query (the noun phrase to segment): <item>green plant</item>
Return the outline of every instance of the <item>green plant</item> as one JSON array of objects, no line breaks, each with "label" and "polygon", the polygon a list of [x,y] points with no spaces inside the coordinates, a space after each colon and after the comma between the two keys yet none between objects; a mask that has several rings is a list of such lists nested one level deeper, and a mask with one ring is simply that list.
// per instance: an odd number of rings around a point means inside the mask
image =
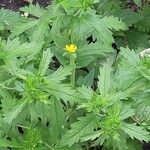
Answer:
[{"label": "green plant", "polygon": [[0,108],[0,146],[3,150],[12,149],[36,150],[40,149],[49,150],[89,150],[93,147],[96,147],[108,150],[140,150],[143,142],[150,142],[150,100],[150,58],[148,55],[140,56],[140,52],[144,49],[149,47],[149,25],[150,19],[148,14],[150,9],[146,2],[134,1],[137,6],[135,11],[126,8],[126,3],[120,0],[111,1],[91,0],[55,0],[52,4],[45,9],[36,4],[36,5],[31,4],[27,7],[20,8],[20,10],[29,14],[29,17],[23,16],[16,12],[0,9]]}]

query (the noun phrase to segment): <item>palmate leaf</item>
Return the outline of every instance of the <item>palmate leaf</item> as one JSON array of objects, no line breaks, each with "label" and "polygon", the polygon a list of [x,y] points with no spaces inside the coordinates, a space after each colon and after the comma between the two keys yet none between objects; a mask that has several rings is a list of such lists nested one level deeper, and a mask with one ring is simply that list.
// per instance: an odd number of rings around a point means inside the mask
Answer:
[{"label": "palmate leaf", "polygon": [[61,141],[63,145],[67,145],[71,146],[75,143],[80,142],[78,141],[82,139],[81,138],[85,136],[86,134],[91,133],[94,131],[94,127],[96,126],[97,120],[96,116],[92,114],[88,114],[87,116],[83,117],[82,117],[78,119],[79,121],[74,123],[71,125],[71,129],[66,133],[62,139],[62,141]]},{"label": "palmate leaf", "polygon": [[50,61],[51,63],[51,59],[53,55],[54,54],[52,54],[50,49],[45,50],[47,51],[43,51],[43,56],[40,63],[38,71],[38,74],[42,76],[45,74],[49,66]]},{"label": "palmate leaf", "polygon": [[135,138],[141,141],[146,141],[147,143],[150,139],[150,133],[147,131],[142,128],[144,127],[136,126],[135,124],[131,124],[125,123],[122,125],[122,130],[127,134],[133,139]]}]

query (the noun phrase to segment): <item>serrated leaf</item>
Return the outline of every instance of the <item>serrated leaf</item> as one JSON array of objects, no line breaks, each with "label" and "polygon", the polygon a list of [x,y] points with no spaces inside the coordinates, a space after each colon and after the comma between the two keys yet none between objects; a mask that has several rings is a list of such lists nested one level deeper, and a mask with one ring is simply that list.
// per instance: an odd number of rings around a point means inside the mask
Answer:
[{"label": "serrated leaf", "polygon": [[139,55],[138,54],[133,51],[135,50],[131,50],[128,48],[121,48],[121,55],[125,58],[128,63],[130,63],[130,65],[135,66],[137,66],[140,61]]},{"label": "serrated leaf", "polygon": [[58,83],[62,81],[63,80],[65,80],[67,76],[71,74],[72,68],[72,66],[68,66],[66,67],[60,67],[53,73],[47,76],[46,79],[52,81],[58,82]]},{"label": "serrated leaf", "polygon": [[50,61],[51,63],[51,59],[53,55],[54,54],[52,54],[50,49],[45,50],[47,51],[43,51],[43,56],[39,66],[38,73],[39,75],[43,76],[46,72],[48,68]]},{"label": "serrated leaf", "polygon": [[20,40],[19,42],[19,38],[17,38],[13,39],[12,41],[10,40],[8,40],[7,44],[4,48],[4,49],[8,54],[10,57],[14,56],[18,57],[23,56],[27,56],[38,53],[41,49],[42,48],[42,44],[41,43],[37,43],[39,44],[33,42],[29,43],[26,42],[26,43],[21,44]]},{"label": "serrated leaf", "polygon": [[54,140],[54,143],[59,140],[64,132],[63,133],[65,126],[65,113],[62,107],[62,105],[59,99],[57,99],[54,97],[53,97],[49,100],[51,100],[50,105],[50,115],[51,113],[50,120],[50,125],[51,123],[50,129],[50,133],[52,140],[53,142]]},{"label": "serrated leaf", "polygon": [[76,143],[80,141],[83,136],[89,133],[92,133],[94,130],[96,120],[97,120],[93,114],[90,114],[84,117],[82,117],[78,119],[79,121],[74,123],[71,125],[71,129],[66,133],[62,140],[62,143],[63,145],[67,145],[71,146]]},{"label": "serrated leaf", "polygon": [[20,103],[16,105],[12,108],[11,109],[10,111],[4,114],[4,118],[3,119],[5,123],[11,124],[13,120],[17,117],[20,112],[21,114],[21,112],[25,106],[27,102],[27,100],[25,100]]},{"label": "serrated leaf", "polygon": [[48,21],[46,20],[47,21],[43,20],[40,20],[37,26],[36,26],[34,31],[32,35],[31,41],[38,42],[44,42],[46,35],[48,38],[49,30],[49,23],[48,25],[49,21],[48,23],[49,19]]},{"label": "serrated leaf", "polygon": [[98,58],[101,57],[106,56],[112,52],[113,52],[113,48],[112,47],[107,45],[108,44],[101,44],[98,42],[94,43],[92,43],[84,46],[77,51],[77,57],[76,61],[77,67],[81,68],[82,67],[86,66],[94,60],[96,59],[94,58]]},{"label": "serrated leaf", "polygon": [[82,99],[89,99],[90,100],[94,93],[94,91],[90,88],[85,87],[87,86],[82,85],[82,87],[80,87],[77,89],[79,94],[82,95],[80,96],[84,98]]},{"label": "serrated leaf", "polygon": [[13,38],[23,33],[27,30],[29,30],[29,29],[34,27],[38,24],[38,20],[33,20],[25,22],[21,23],[23,22],[17,24],[13,29],[12,32],[11,37]]},{"label": "serrated leaf", "polygon": [[47,82],[49,82],[49,86],[46,88],[48,88],[47,91],[49,93],[52,95],[53,95],[59,99],[65,100],[63,101],[66,103],[69,101],[71,103],[77,102],[81,100],[79,99],[81,99],[76,91],[72,89],[72,87],[66,84],[59,84],[56,82],[57,83],[49,81]]},{"label": "serrated leaf", "polygon": [[112,82],[111,75],[112,69],[110,65],[106,64],[104,67],[100,68],[100,74],[99,78],[98,87],[100,91],[100,93],[102,96],[106,96],[109,92]]},{"label": "serrated leaf", "polygon": [[124,24],[125,23],[120,20],[119,19],[119,18],[112,16],[110,16],[106,17],[108,16],[104,17],[103,16],[102,21],[106,23],[105,24],[109,29],[113,29],[117,31],[121,30],[125,30],[126,29],[126,25]]},{"label": "serrated leaf", "polygon": [[135,114],[135,110],[130,108],[131,107],[125,106],[127,107],[124,107],[121,113],[121,119],[123,119],[123,120],[129,117],[134,115]]},{"label": "serrated leaf", "polygon": [[82,148],[78,145],[74,145],[70,147],[66,146],[58,145],[59,146],[55,146],[57,147],[52,150],[82,150]]},{"label": "serrated leaf", "polygon": [[141,141],[146,141],[147,143],[150,139],[150,135],[149,132],[143,129],[143,127],[139,126],[134,125],[136,124],[131,124],[125,123],[122,125],[122,130],[127,134],[133,139],[135,138]]},{"label": "serrated leaf", "polygon": [[94,79],[94,74],[95,70],[93,69],[84,77],[83,82],[82,84],[86,86],[92,86]]},{"label": "serrated leaf", "polygon": [[136,5],[140,7],[142,6],[142,1],[140,0],[133,0]]},{"label": "serrated leaf", "polygon": [[144,49],[149,48],[149,41],[150,35],[146,33],[134,30],[130,30],[126,33],[125,37],[126,35],[126,40],[127,44],[130,49],[136,49],[134,50],[139,49]]},{"label": "serrated leaf", "polygon": [[15,142],[2,139],[0,139],[0,147],[1,147],[5,148],[3,147],[8,148],[8,147],[15,148],[21,148],[19,149],[25,148],[19,144],[20,143]]},{"label": "serrated leaf", "polygon": [[7,26],[9,30],[10,29],[16,25],[18,24],[18,22],[22,21],[22,19],[19,14],[20,13],[9,10],[0,9],[0,30],[7,29]]},{"label": "serrated leaf", "polygon": [[93,32],[93,36],[97,38],[98,41],[104,44],[108,44],[108,45],[114,42],[114,40],[112,36],[112,32],[108,29],[104,22],[98,22],[94,20],[92,21],[93,23],[93,28],[94,28]]},{"label": "serrated leaf", "polygon": [[26,6],[22,8],[20,8],[20,10],[26,12],[24,13],[29,13],[30,14],[37,17],[41,17],[45,12],[45,11],[47,11],[40,7],[40,6],[37,2],[36,5],[30,4],[28,7]]},{"label": "serrated leaf", "polygon": [[99,130],[98,131],[94,131],[94,132],[86,135],[81,138],[82,143],[83,141],[94,140],[99,137],[101,137],[99,136],[103,133]]}]

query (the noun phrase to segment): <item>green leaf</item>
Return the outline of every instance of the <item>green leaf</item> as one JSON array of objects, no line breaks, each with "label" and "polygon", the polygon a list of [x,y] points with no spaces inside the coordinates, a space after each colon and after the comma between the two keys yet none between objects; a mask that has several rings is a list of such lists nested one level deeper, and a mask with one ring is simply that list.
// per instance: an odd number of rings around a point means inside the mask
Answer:
[{"label": "green leaf", "polygon": [[127,44],[130,49],[136,49],[134,50],[138,49],[142,49],[140,50],[144,49],[149,48],[149,41],[150,35],[148,33],[142,32],[135,30],[130,30],[126,33],[125,37],[126,35],[126,40]]},{"label": "green leaf", "polygon": [[65,80],[67,76],[71,74],[72,68],[72,66],[67,66],[65,67],[60,67],[53,73],[47,76],[46,79],[51,81],[58,82],[58,83],[62,81],[63,80]]},{"label": "green leaf", "polygon": [[99,137],[101,137],[99,136],[103,133],[99,130],[96,131],[92,132],[94,133],[90,133],[83,137],[81,140],[83,143],[83,141],[94,140]]},{"label": "green leaf", "polygon": [[37,2],[36,5],[30,4],[28,7],[26,6],[22,8],[20,8],[20,10],[26,12],[24,13],[28,13],[32,15],[40,18],[45,12],[45,11],[47,11],[40,7],[40,6]]},{"label": "green leaf", "polygon": [[16,25],[21,21],[22,21],[22,19],[19,14],[20,13],[8,10],[0,9],[0,30],[3,30],[8,28],[9,29],[10,29]]},{"label": "green leaf", "polygon": [[125,123],[122,125],[122,130],[127,134],[133,139],[135,138],[141,141],[146,141],[147,143],[150,139],[150,136],[148,131],[144,130],[143,127],[137,126],[135,124],[131,124]]},{"label": "green leaf", "polygon": [[8,40],[7,44],[4,48],[5,52],[6,50],[6,55],[7,53],[10,57],[14,56],[18,57],[23,56],[27,56],[32,55],[37,53],[41,50],[42,46],[41,43],[33,43],[35,42],[27,43],[28,42],[21,44],[21,41],[20,43],[19,38],[16,38],[12,40],[13,41]]},{"label": "green leaf", "polygon": [[119,18],[112,16],[108,16],[110,17],[106,16],[101,19],[109,29],[113,29],[117,31],[121,30],[125,30],[126,28],[126,27],[125,23],[120,20],[119,19]]},{"label": "green leaf", "polygon": [[82,85],[82,87],[80,87],[77,89],[79,94],[80,94],[81,97],[83,97],[83,99],[88,99],[89,101],[92,97],[94,93],[94,91],[90,88],[85,87],[87,86]]},{"label": "green leaf", "polygon": [[48,88],[47,91],[49,93],[52,95],[53,95],[59,99],[65,100],[64,101],[67,105],[68,100],[70,103],[78,102],[81,100],[79,99],[81,99],[76,91],[72,89],[72,87],[66,84],[59,84],[56,82],[57,83],[49,81],[48,80],[49,86],[46,88]]},{"label": "green leaf", "polygon": [[143,12],[142,10],[140,14],[139,13],[139,18],[138,22],[134,25],[139,31],[149,32],[150,30],[150,14],[149,16],[150,12],[150,8],[148,5],[142,8]]},{"label": "green leaf", "polygon": [[38,42],[44,42],[46,36],[47,38],[49,34],[49,20],[40,20],[38,24],[35,28],[32,35],[31,41]]},{"label": "green leaf", "polygon": [[98,87],[100,91],[100,93],[102,96],[106,96],[108,94],[111,87],[112,82],[111,75],[112,70],[111,65],[110,67],[107,63],[104,67],[100,68],[100,74],[99,78]]},{"label": "green leaf", "polygon": [[129,117],[134,115],[135,114],[135,110],[130,108],[131,107],[125,106],[127,107],[124,107],[121,113],[121,119],[123,119],[123,120]]},{"label": "green leaf", "polygon": [[51,116],[50,117],[50,125],[51,123],[50,129],[50,133],[52,141],[54,141],[54,143],[61,138],[62,135],[65,127],[65,113],[62,107],[62,105],[59,99],[57,99],[54,97],[53,97],[49,100],[51,100],[50,105],[50,112]]},{"label": "green leaf", "polygon": [[74,145],[70,147],[66,146],[59,145],[57,146],[52,150],[82,150],[82,148],[78,145]]},{"label": "green leaf", "polygon": [[16,106],[12,106],[14,107],[9,110],[9,111],[4,114],[4,118],[3,119],[5,123],[11,124],[14,119],[18,116],[18,114],[22,112],[23,108],[26,106],[27,100],[25,100],[21,102],[20,103],[15,105]]},{"label": "green leaf", "polygon": [[25,148],[16,142],[6,140],[2,139],[0,139],[0,147],[1,147],[5,148],[3,147],[9,148],[7,147],[16,148],[23,149],[21,148]]},{"label": "green leaf", "polygon": [[86,86],[92,86],[94,80],[94,76],[95,70],[93,69],[84,77],[83,82],[82,84]]},{"label": "green leaf", "polygon": [[134,24],[138,22],[140,19],[139,13],[137,13],[133,11],[130,9],[125,9],[119,8],[117,11],[116,9],[114,13],[113,11],[113,14],[114,16],[119,18],[129,27],[130,27]]},{"label": "green leaf", "polygon": [[137,66],[139,64],[140,60],[139,55],[138,54],[133,51],[135,50],[131,50],[128,48],[120,48],[121,50],[121,54],[126,60],[130,65]]},{"label": "green leaf", "polygon": [[142,1],[140,0],[133,0],[136,5],[140,7],[142,6]]},{"label": "green leaf", "polygon": [[38,20],[30,20],[32,21],[23,22],[19,23],[13,28],[11,36],[13,38],[23,33],[27,30],[29,30],[29,29],[34,27],[38,24]]},{"label": "green leaf", "polygon": [[94,130],[94,128],[96,124],[97,120],[93,114],[88,114],[87,116],[83,117],[82,117],[78,119],[79,121],[74,123],[71,125],[71,129],[66,133],[62,140],[62,144],[64,145],[68,145],[71,146],[76,143],[80,141],[79,140],[87,134],[92,133]]},{"label": "green leaf", "polygon": [[104,44],[108,44],[108,45],[114,42],[114,40],[112,36],[112,32],[109,30],[105,24],[106,23],[102,21],[98,21],[96,20],[100,18],[96,18],[91,21],[93,25],[94,31],[93,29],[93,33],[94,37],[96,37],[98,41]]},{"label": "green leaf", "polygon": [[79,68],[86,66],[94,60],[96,59],[94,58],[100,58],[104,56],[108,56],[106,55],[111,53],[112,51],[113,53],[113,49],[112,47],[107,45],[108,44],[102,44],[98,42],[94,43],[92,43],[84,46],[77,51],[77,56],[76,63]]},{"label": "green leaf", "polygon": [[47,51],[43,51],[43,57],[42,57],[38,71],[38,74],[42,76],[45,74],[48,68],[51,61],[51,59],[53,55],[54,54],[52,54],[50,49],[45,50]]}]

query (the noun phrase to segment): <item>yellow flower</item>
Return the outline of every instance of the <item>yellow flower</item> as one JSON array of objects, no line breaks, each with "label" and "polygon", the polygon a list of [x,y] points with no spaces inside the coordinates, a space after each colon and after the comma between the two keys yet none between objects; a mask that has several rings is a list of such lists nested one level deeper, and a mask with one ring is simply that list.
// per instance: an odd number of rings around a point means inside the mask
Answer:
[{"label": "yellow flower", "polygon": [[77,46],[74,44],[69,44],[71,45],[66,45],[66,50],[70,53],[75,53],[77,49]]}]

